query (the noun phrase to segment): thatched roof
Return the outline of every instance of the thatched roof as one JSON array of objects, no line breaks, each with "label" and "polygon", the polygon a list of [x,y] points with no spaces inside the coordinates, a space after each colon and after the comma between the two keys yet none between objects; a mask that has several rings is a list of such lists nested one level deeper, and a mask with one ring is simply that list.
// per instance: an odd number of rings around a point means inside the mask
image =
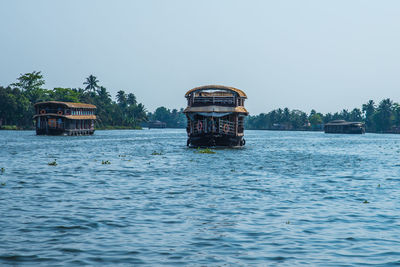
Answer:
[{"label": "thatched roof", "polygon": [[92,120],[96,120],[96,115],[61,115],[54,113],[48,113],[44,114],[37,114],[32,117],[34,118],[46,116],[51,116],[64,118],[78,120],[86,120],[90,119]]},{"label": "thatched roof", "polygon": [[353,125],[360,126],[364,124],[363,122],[350,122],[343,120],[333,120],[335,121],[331,121],[325,124],[325,126],[331,126],[333,125],[338,126]]},{"label": "thatched roof", "polygon": [[238,94],[241,97],[247,98],[247,95],[241,90],[233,87],[229,87],[220,85],[205,85],[207,86],[202,86],[194,88],[188,91],[185,95],[185,97],[187,97],[192,93],[196,91],[209,90],[224,90],[234,92]]},{"label": "thatched roof", "polygon": [[187,107],[184,111],[184,113],[196,113],[200,112],[205,113],[209,112],[222,113],[232,112],[237,113],[243,113],[248,114],[248,111],[243,107],[242,106],[236,107],[216,106],[214,104],[213,106],[209,106],[191,107]]},{"label": "thatched roof", "polygon": [[66,102],[56,101],[47,101],[45,102],[41,102],[34,104],[35,107],[39,105],[53,104],[60,105],[64,105],[65,107],[72,108],[80,108],[95,109],[97,108],[95,105],[83,103]]}]

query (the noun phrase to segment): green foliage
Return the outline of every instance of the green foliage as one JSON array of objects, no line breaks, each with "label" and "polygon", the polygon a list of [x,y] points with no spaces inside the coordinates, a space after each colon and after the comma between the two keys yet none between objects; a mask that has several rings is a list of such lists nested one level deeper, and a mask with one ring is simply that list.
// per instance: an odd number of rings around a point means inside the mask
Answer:
[{"label": "green foliage", "polygon": [[98,88],[98,84],[96,84],[100,81],[98,81],[96,76],[92,75],[91,75],[85,79],[87,80],[82,84],[86,85],[85,90],[88,92],[96,92],[94,91]]},{"label": "green foliage", "polygon": [[323,121],[323,115],[319,113],[317,113],[313,110],[312,110],[310,115],[309,117],[309,121],[311,125],[314,129],[319,127],[322,123]]},{"label": "green foliage", "polygon": [[18,127],[15,125],[2,125],[4,126],[0,126],[0,130],[18,130]]},{"label": "green foliage", "polygon": [[48,163],[49,166],[57,166],[57,163],[55,158],[54,161]]},{"label": "green foliage", "polygon": [[80,100],[80,94],[76,89],[66,88],[58,88],[60,87],[56,88],[52,89],[54,90],[50,90],[46,93],[48,93],[49,99],[56,101],[71,102],[79,102]]},{"label": "green foliage", "polygon": [[148,119],[151,121],[157,121],[165,122],[168,128],[185,128],[187,123],[187,120],[182,108],[179,112],[177,109],[170,110],[162,106],[157,108],[154,113],[148,113]]},{"label": "green foliage", "polygon": [[108,160],[104,161],[103,159],[102,162],[103,165],[108,165],[112,163]]},{"label": "green foliage", "polygon": [[349,112],[346,108],[339,112],[323,114],[312,110],[309,115],[299,110],[279,109],[274,110],[268,113],[264,113],[254,116],[247,116],[245,125],[247,129],[291,130],[322,130],[322,125],[333,120],[360,121],[365,123],[367,132],[400,133],[400,104],[396,103],[389,99],[383,99],[376,108],[375,101],[370,100],[365,104],[362,105],[362,109],[355,108]]},{"label": "green foliage", "polygon": [[17,78],[18,82],[11,84],[12,87],[17,88],[18,88],[23,92],[24,96],[28,98],[31,103],[34,103],[47,100],[46,91],[42,87],[45,83],[43,76],[40,71],[32,71],[34,72],[30,73],[21,74],[19,78]]},{"label": "green foliage", "polygon": [[132,92],[127,94],[123,91],[119,91],[118,94],[124,96],[121,103],[112,101],[111,96],[105,87],[98,85],[99,81],[96,76],[90,75],[83,84],[86,85],[85,89],[77,88],[64,88],[58,87],[51,90],[41,88],[45,83],[41,72],[35,72],[22,74],[16,82],[7,87],[0,87],[0,128],[10,129],[8,126],[1,127],[1,125],[13,125],[17,128],[29,129],[33,128],[33,119],[34,111],[33,104],[39,101],[47,101],[52,100],[56,101],[75,102],[90,103],[97,106],[97,114],[96,128],[111,129],[123,128],[124,129],[139,129],[142,122],[147,120],[146,110],[143,104],[137,102],[135,95]]},{"label": "green foliage", "polygon": [[293,110],[291,111],[287,108],[281,109],[274,110],[268,113],[262,113],[258,115],[254,116],[250,116],[246,117],[245,126],[248,129],[260,129],[283,130],[305,130],[311,128],[308,124],[308,117],[306,113],[299,110]]},{"label": "green foliage", "polygon": [[376,112],[375,113],[373,118],[376,126],[376,130],[379,132],[385,132],[389,131],[391,127],[394,120],[394,116],[392,108],[393,106],[393,102],[389,99],[385,99],[380,102]]},{"label": "green foliage", "polygon": [[198,148],[196,152],[196,153],[205,154],[216,154],[216,152],[208,148],[202,149]]},{"label": "green foliage", "polygon": [[158,152],[154,151],[150,154],[153,155],[163,155],[163,153],[162,152]]}]

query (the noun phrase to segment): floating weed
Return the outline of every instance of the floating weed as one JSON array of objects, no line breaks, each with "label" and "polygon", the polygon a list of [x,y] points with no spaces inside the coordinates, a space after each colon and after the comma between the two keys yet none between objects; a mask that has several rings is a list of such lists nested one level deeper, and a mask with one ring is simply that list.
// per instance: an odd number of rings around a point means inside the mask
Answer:
[{"label": "floating weed", "polygon": [[196,152],[196,153],[207,154],[216,154],[216,152],[208,148],[202,149],[198,148]]},{"label": "floating weed", "polygon": [[379,183],[377,187],[380,188],[381,186]]},{"label": "floating weed", "polygon": [[371,203],[369,202],[366,200],[365,199],[363,203],[366,204]]},{"label": "floating weed", "polygon": [[53,162],[49,162],[48,165],[51,166],[57,166],[57,163],[55,158]]},{"label": "floating weed", "polygon": [[153,155],[163,155],[163,153],[161,152],[154,151],[150,154]]},{"label": "floating weed", "polygon": [[286,224],[290,224],[290,221],[289,220],[284,223]]},{"label": "floating weed", "polygon": [[104,161],[105,160],[102,160],[102,164],[110,164],[112,163],[108,160]]},{"label": "floating weed", "polygon": [[231,169],[231,172],[235,172],[235,169]]},{"label": "floating weed", "polygon": [[0,170],[1,173],[4,173],[5,172],[5,168],[3,166]]},{"label": "floating weed", "polygon": [[1,186],[5,186],[7,184],[5,182],[1,182],[0,184]]},{"label": "floating weed", "polygon": [[117,156],[119,157],[123,157],[123,158],[127,156],[122,154]]}]

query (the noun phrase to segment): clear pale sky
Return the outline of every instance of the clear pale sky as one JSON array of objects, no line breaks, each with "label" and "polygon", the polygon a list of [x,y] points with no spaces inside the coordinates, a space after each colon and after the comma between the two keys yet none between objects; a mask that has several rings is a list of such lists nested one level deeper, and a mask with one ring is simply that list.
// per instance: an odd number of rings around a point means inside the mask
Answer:
[{"label": "clear pale sky", "polygon": [[193,87],[209,84],[220,84],[238,87],[248,94],[247,108],[253,115],[280,107],[309,111],[313,108],[324,113],[359,107],[371,98],[377,102],[388,97],[400,103],[400,1],[337,0],[333,1],[242,0],[194,1],[186,0],[102,1],[96,0],[60,1],[0,0],[0,85],[7,85],[15,81],[19,74],[39,70],[45,75],[46,88],[61,87],[81,87],[85,77],[92,74],[98,77],[100,84],[108,88],[114,96],[118,90],[132,91],[150,112],[161,105],[171,108],[185,107],[184,93]]}]

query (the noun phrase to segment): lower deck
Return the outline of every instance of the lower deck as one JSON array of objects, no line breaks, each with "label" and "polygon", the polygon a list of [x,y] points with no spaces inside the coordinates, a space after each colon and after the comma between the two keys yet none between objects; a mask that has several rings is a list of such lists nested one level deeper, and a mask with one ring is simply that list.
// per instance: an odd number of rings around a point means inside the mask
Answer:
[{"label": "lower deck", "polygon": [[196,113],[192,114],[187,114],[188,121],[187,130],[188,137],[187,146],[192,147],[214,147],[218,146],[227,147],[238,147],[243,146],[245,142],[243,137],[244,133],[244,117],[237,113],[225,114],[211,114],[213,115],[202,113],[203,114]]},{"label": "lower deck", "polygon": [[71,136],[78,135],[91,135],[95,132],[94,125],[94,120],[90,119],[68,119],[64,117],[50,116],[41,116],[36,118],[36,135],[67,135]]}]

